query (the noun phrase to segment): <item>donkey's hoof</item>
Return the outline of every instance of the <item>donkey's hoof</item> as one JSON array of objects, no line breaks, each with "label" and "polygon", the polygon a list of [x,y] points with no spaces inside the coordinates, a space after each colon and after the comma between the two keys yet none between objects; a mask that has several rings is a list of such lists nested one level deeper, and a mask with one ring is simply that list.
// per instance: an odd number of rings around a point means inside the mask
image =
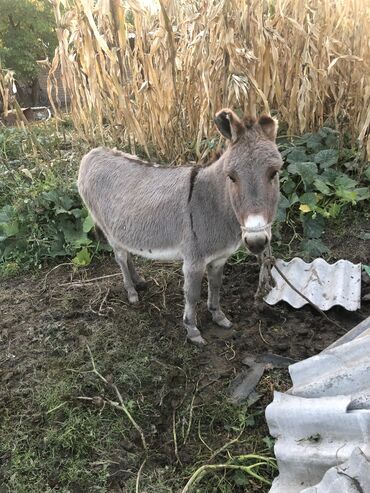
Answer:
[{"label": "donkey's hoof", "polygon": [[232,321],[228,320],[224,313],[220,310],[214,311],[210,310],[212,314],[212,318],[214,322],[215,323],[219,326],[223,328],[228,329],[232,327]]},{"label": "donkey's hoof", "polygon": [[232,323],[230,320],[228,320],[226,316],[225,317],[219,320],[215,320],[215,323],[219,326],[223,328],[227,329],[231,328],[233,324]]},{"label": "donkey's hoof", "polygon": [[138,294],[136,291],[129,291],[128,294],[128,300],[130,304],[134,304],[138,303],[139,299]]},{"label": "donkey's hoof", "polygon": [[204,338],[200,335],[193,337],[189,337],[189,341],[199,346],[203,346],[208,344],[207,343]]},{"label": "donkey's hoof", "polygon": [[203,346],[207,344],[207,343],[203,338],[199,330],[196,326],[189,325],[185,323],[184,323],[187,333],[187,338],[193,343],[200,346],[203,345]]}]

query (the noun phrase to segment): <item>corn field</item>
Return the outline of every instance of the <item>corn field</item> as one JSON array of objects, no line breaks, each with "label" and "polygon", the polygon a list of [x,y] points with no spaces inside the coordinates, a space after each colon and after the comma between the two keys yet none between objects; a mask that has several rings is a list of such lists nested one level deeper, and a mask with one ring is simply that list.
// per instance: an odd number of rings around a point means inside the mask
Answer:
[{"label": "corn field", "polygon": [[254,116],[262,112],[273,113],[288,125],[288,133],[295,134],[317,129],[328,119],[339,127],[348,129],[370,155],[370,3],[366,0],[163,0],[154,1],[122,0],[53,0],[59,45],[52,62],[49,79],[49,92],[56,110],[59,103],[53,82],[54,73],[60,66],[65,87],[71,98],[71,111],[74,124],[81,137],[91,142],[129,141],[133,153],[138,144],[150,155],[153,151],[173,161],[184,159],[190,147],[200,157],[205,157],[217,138],[212,121],[217,110],[226,106]]}]

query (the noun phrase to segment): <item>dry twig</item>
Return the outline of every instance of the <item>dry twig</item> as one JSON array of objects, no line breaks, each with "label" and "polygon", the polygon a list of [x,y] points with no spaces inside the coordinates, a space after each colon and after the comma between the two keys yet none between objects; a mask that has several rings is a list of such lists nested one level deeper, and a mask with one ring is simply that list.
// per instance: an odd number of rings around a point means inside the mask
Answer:
[{"label": "dry twig", "polygon": [[[86,284],[104,279],[120,276],[123,274],[119,273],[115,273],[117,274],[112,274],[98,277],[84,280],[85,281],[79,281],[59,284],[59,286],[66,287],[64,286],[80,287],[85,285]],[[59,264],[62,265],[70,265],[68,264]]]},{"label": "dry twig", "polygon": [[238,459],[251,460],[256,460],[261,461],[255,463],[248,466],[244,465],[230,464],[230,463],[211,465],[204,465],[198,468],[191,477],[185,486],[181,493],[188,493],[193,485],[201,480],[208,472],[220,470],[241,470],[249,475],[265,484],[271,484],[271,482],[260,475],[253,470],[259,467],[265,465],[276,467],[275,463],[273,461],[274,459],[266,457],[251,454],[249,455],[239,456]]},{"label": "dry twig", "polygon": [[[118,389],[116,385],[109,382],[96,368],[95,362],[90,348],[87,344],[87,347],[90,357],[93,368],[92,372],[98,376],[106,385],[113,388],[119,401],[119,403],[105,398],[106,402],[111,406],[115,408],[123,411],[131,423],[140,435],[143,447],[143,448],[147,454],[148,449],[144,434],[142,429],[137,423],[132,416],[128,409],[124,403],[122,396]],[[89,400],[92,398],[83,398]]]}]

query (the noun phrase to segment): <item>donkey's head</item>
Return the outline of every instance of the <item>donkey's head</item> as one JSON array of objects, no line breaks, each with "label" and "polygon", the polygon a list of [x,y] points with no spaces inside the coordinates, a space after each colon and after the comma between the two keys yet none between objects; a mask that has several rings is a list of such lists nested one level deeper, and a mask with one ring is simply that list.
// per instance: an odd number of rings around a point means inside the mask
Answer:
[{"label": "donkey's head", "polygon": [[240,120],[234,112],[228,109],[223,109],[215,116],[215,122],[221,134],[230,141],[229,149],[223,154],[225,177],[232,206],[241,227],[243,240],[250,251],[255,254],[261,253],[271,240],[271,225],[275,217],[279,198],[279,171],[282,166],[282,159],[275,143],[278,124],[274,119],[268,116],[263,116],[257,121],[253,119]]}]

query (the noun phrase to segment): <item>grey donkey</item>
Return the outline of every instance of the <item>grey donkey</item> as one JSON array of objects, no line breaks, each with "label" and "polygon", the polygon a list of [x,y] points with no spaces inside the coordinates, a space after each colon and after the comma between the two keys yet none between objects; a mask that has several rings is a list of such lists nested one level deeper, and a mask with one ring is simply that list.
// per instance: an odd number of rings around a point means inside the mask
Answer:
[{"label": "grey donkey", "polygon": [[228,258],[243,244],[254,254],[261,254],[271,239],[271,225],[275,217],[279,196],[279,171],[282,165],[282,160],[275,143],[278,122],[268,116],[263,116],[257,121],[253,119],[240,119],[231,109],[224,109],[216,114],[215,121],[218,130],[229,142],[228,147],[218,160],[206,167],[197,166],[172,168],[149,164],[132,155],[99,147],[90,151],[81,161],[78,180],[78,189],[96,225],[101,229],[114,251],[116,260],[122,271],[124,285],[131,303],[138,302],[137,287],[146,282],[136,273],[131,254],[164,261],[183,260],[185,306],[183,320],[189,340],[199,344],[206,343],[197,327],[196,316],[196,307],[200,297],[202,279],[206,270],[208,278],[208,308],[215,323],[227,329],[233,324],[227,319],[220,306],[220,293],[224,265]]}]

